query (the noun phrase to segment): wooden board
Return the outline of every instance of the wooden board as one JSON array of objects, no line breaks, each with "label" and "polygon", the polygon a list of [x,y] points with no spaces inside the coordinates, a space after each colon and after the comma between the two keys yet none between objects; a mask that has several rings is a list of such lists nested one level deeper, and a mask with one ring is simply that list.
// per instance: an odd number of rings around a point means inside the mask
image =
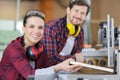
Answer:
[{"label": "wooden board", "polygon": [[89,69],[93,69],[97,70],[102,71],[113,73],[114,73],[114,69],[103,67],[92,65],[79,62],[70,62],[70,64],[75,64],[80,65],[84,67]]}]

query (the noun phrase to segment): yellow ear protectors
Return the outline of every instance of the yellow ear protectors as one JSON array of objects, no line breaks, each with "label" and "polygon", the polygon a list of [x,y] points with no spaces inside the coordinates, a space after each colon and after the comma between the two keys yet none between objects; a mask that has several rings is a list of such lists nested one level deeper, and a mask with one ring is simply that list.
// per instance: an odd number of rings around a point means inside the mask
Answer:
[{"label": "yellow ear protectors", "polygon": [[76,35],[77,37],[80,32],[80,26],[74,26],[73,24],[69,23],[67,25],[68,32],[69,30],[69,35],[72,35],[76,37]]},{"label": "yellow ear protectors", "polygon": [[79,29],[75,30],[75,34],[74,35],[75,37],[79,35],[80,31],[80,26],[75,26],[75,29],[77,27]]}]

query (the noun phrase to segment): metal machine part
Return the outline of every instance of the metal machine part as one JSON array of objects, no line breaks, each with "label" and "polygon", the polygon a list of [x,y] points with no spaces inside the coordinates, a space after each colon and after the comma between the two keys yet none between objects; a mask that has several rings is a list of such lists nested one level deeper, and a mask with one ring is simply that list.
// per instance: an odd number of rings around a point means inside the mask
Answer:
[{"label": "metal machine part", "polygon": [[107,54],[108,58],[108,66],[110,67],[114,67],[114,60],[113,56],[115,55],[114,51],[115,51],[114,47],[115,43],[115,38],[114,33],[115,35],[114,28],[114,19],[109,17],[111,16],[108,14],[107,17],[107,21],[103,22],[100,23],[100,27],[98,33],[98,44],[102,44],[102,47],[107,47],[107,52],[108,56]]},{"label": "metal machine part", "polygon": [[[100,26],[98,31],[98,43],[97,44],[98,46],[107,47],[107,32],[108,30],[107,30],[107,21],[104,21],[99,24]],[[112,36],[110,36],[110,46],[114,45],[113,46],[118,46],[118,34],[120,33],[120,26],[119,27],[115,27],[114,29],[113,28],[108,28],[111,29],[109,33],[110,33],[110,35],[112,35]],[[112,43],[112,41],[111,41],[112,38],[115,38],[113,39],[114,40],[114,43]],[[111,33],[111,31],[113,32]],[[113,30],[112,30],[113,29]],[[114,30],[114,31],[113,30]]]},{"label": "metal machine part", "polygon": [[98,44],[102,44],[103,47],[107,47],[107,43],[106,34],[107,22],[105,21],[100,23],[100,27],[98,31]]}]

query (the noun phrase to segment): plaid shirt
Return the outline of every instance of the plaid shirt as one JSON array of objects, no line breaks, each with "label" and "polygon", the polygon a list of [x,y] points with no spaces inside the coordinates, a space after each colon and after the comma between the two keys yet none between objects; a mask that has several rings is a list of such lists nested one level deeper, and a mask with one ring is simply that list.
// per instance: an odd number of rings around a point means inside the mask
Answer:
[{"label": "plaid shirt", "polygon": [[71,53],[71,55],[63,56],[59,55],[59,54],[62,50],[64,47],[66,43],[66,41],[68,37],[69,33],[68,34],[68,29],[66,27],[66,17],[65,17],[58,19],[49,21],[45,26],[45,30],[43,40],[44,44],[48,57],[48,59],[51,65],[57,64],[58,63],[68,58],[75,58],[73,54],[78,53],[80,53],[82,49],[83,41],[84,37],[83,30],[82,28],[79,34],[75,39],[75,42],[74,47]]},{"label": "plaid shirt", "polygon": [[45,64],[47,61],[46,55],[42,54],[35,60],[35,66],[36,66],[34,70],[30,64],[30,61],[27,57],[25,53],[24,47],[22,46],[21,41],[21,37],[20,37],[10,43],[6,49],[5,50],[3,54],[3,56],[0,63],[0,80],[27,80],[28,75],[34,75],[35,73],[35,69],[46,67],[47,64]]}]

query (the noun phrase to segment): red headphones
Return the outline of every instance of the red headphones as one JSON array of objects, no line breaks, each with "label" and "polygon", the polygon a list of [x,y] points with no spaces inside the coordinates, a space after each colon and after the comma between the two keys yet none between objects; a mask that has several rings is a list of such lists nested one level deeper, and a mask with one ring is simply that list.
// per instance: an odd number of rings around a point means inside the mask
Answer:
[{"label": "red headphones", "polygon": [[33,61],[34,60],[42,53],[43,49],[43,45],[41,44],[37,44],[33,46],[29,46],[26,50],[26,54],[29,59]]}]

